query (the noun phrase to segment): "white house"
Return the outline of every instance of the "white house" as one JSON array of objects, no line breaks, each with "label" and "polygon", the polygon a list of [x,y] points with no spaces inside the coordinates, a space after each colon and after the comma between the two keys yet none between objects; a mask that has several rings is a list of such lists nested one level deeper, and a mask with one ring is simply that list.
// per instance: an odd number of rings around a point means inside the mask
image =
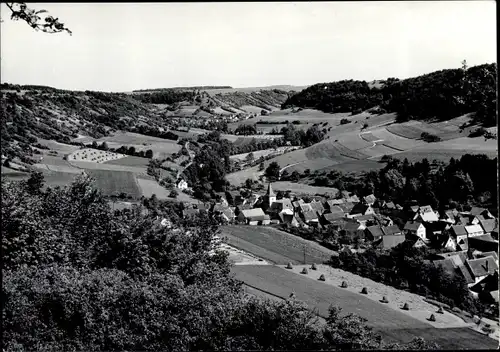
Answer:
[{"label": "white house", "polygon": [[417,214],[415,215],[414,220],[418,220],[424,222],[435,222],[439,220],[438,216],[433,210],[430,206],[420,206],[418,210]]},{"label": "white house", "polygon": [[404,231],[407,233],[418,237],[425,241],[427,241],[426,232],[426,230],[424,226],[421,222],[415,221],[409,221],[405,224]]},{"label": "white house", "polygon": [[477,224],[473,225],[465,226],[465,231],[466,231],[468,236],[471,237],[479,236],[484,234],[483,228],[480,225]]},{"label": "white house", "polygon": [[189,187],[188,186],[187,182],[183,179],[182,179],[178,182],[177,187],[177,188],[181,190],[185,190]]}]

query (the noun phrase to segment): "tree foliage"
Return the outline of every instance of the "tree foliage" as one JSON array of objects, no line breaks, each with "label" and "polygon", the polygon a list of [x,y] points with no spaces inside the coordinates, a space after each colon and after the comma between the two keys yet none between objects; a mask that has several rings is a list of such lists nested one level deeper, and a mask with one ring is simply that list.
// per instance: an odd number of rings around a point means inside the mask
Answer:
[{"label": "tree foliage", "polygon": [[27,7],[26,3],[22,2],[9,2],[5,4],[11,11],[11,19],[16,21],[19,20],[25,21],[30,27],[38,31],[41,31],[47,33],[59,33],[65,31],[71,35],[72,33],[69,29],[64,26],[64,23],[61,23],[58,18],[54,18],[53,16],[47,15],[42,19],[41,15],[48,12],[45,10],[35,10]]}]

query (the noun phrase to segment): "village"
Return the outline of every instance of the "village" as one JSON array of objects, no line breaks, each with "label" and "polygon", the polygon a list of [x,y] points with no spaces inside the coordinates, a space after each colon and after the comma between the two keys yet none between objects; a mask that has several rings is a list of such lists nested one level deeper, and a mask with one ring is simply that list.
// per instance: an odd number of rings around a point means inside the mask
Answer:
[{"label": "village", "polygon": [[[319,196],[301,198],[290,192],[275,192],[270,182],[264,194],[251,193],[246,197],[238,190],[218,193],[218,200],[211,204],[198,204],[184,209],[183,217],[189,217],[201,212],[207,212],[219,217],[224,224],[243,224],[249,226],[280,226],[285,228],[335,230],[350,241],[338,248],[339,250],[362,251],[369,247],[388,250],[406,241],[415,247],[428,247],[436,250],[436,254],[427,261],[436,266],[440,265],[452,275],[460,275],[466,280],[468,288],[475,297],[481,294],[489,294],[498,304],[498,220],[487,209],[474,207],[467,211],[447,210],[441,213],[432,209],[430,205],[407,204],[403,205],[377,200],[373,194],[360,198],[345,191],[340,199],[329,199]],[[397,226],[391,217],[408,219],[401,228]],[[303,198],[312,198],[309,202]]]}]

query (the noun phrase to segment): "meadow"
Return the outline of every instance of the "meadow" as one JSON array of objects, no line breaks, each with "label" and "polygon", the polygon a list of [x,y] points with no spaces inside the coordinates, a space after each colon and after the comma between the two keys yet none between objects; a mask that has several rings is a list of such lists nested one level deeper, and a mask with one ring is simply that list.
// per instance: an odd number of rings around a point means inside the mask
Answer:
[{"label": "meadow", "polygon": [[85,170],[89,175],[95,179],[96,187],[102,191],[104,195],[109,196],[114,195],[118,195],[123,192],[127,195],[131,195],[133,199],[138,199],[143,195],[139,188],[134,173],[125,171],[121,171],[101,170],[95,169],[93,170]]}]

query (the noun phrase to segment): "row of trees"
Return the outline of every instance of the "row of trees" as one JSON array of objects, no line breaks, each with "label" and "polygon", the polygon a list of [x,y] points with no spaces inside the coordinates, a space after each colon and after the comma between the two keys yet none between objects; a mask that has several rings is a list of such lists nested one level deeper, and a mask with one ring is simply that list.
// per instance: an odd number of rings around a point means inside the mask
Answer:
[{"label": "row of trees", "polygon": [[106,142],[99,144],[95,141],[92,142],[85,145],[86,147],[105,151],[109,151],[127,155],[147,158],[151,159],[153,156],[153,152],[151,149],[145,150],[136,151],[135,146],[126,147],[128,146],[123,146],[116,148],[110,148]]},{"label": "row of trees", "polygon": [[389,112],[397,112],[399,121],[414,119],[420,120],[436,118],[440,120],[445,120],[468,113],[475,113],[476,121],[488,126],[494,126],[496,122],[496,63],[476,66],[469,68],[464,60],[462,68],[443,70],[412,78],[402,80],[390,78],[382,82],[382,87],[371,86],[365,81],[346,80],[337,82],[316,84],[292,96],[283,104],[282,108],[297,106],[305,108],[313,108],[328,112],[348,112],[357,113],[377,106]]},{"label": "row of trees", "polygon": [[[191,350],[257,350],[406,349],[426,349],[437,347],[417,339],[409,345],[386,344],[366,325],[364,320],[354,315],[341,316],[339,309],[332,307],[325,323],[321,324],[306,306],[293,300],[275,302],[253,299],[244,295],[240,284],[231,275],[226,252],[213,251],[212,237],[218,233],[211,220],[203,216],[187,219],[178,218],[178,206],[159,205],[157,199],[149,201],[149,212],[140,207],[112,212],[106,200],[86,176],[80,176],[68,187],[42,190],[43,177],[35,173],[29,180],[2,184],[1,220],[3,263],[2,289],[3,345],[5,351],[32,349],[43,351],[68,350],[161,350],[168,351]],[[173,226],[161,226],[158,220],[167,216]]]},{"label": "row of trees", "polygon": [[481,302],[472,296],[463,277],[459,275],[451,275],[441,267],[424,261],[429,255],[427,248],[414,248],[410,242],[404,242],[388,251],[370,248],[363,252],[352,253],[348,251],[342,251],[339,255],[331,258],[330,265],[391,286],[401,289],[408,289],[412,292],[424,296],[429,296],[452,307],[457,307],[473,314],[481,313],[485,307]]}]

